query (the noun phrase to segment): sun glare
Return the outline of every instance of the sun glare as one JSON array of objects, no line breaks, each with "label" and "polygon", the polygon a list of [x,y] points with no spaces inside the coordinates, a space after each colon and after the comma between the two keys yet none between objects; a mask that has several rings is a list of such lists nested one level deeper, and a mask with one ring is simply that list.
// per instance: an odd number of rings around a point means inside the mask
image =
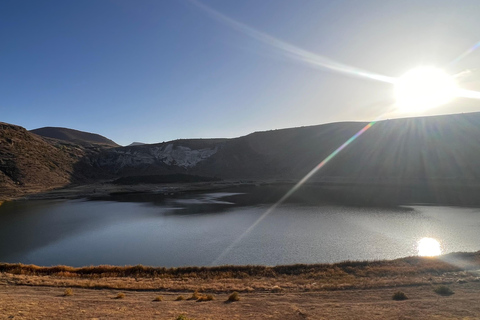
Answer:
[{"label": "sun glare", "polygon": [[425,238],[420,239],[417,244],[418,254],[420,256],[437,256],[441,254],[442,252],[440,244],[438,241],[432,238],[425,237]]},{"label": "sun glare", "polygon": [[457,85],[454,79],[442,70],[434,67],[419,67],[409,71],[396,80],[395,87],[396,104],[400,112],[419,112],[445,104],[452,100],[456,95]]}]

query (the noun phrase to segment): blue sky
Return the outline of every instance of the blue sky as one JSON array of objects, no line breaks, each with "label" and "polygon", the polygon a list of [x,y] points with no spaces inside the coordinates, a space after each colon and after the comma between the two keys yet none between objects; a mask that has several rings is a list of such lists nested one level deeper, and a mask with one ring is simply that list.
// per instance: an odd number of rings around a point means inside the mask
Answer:
[{"label": "blue sky", "polygon": [[[123,145],[136,141],[151,143],[181,138],[235,137],[258,131],[342,121],[372,120],[381,115],[392,99],[394,89],[389,84],[358,78],[311,66],[293,59],[277,48],[250,36],[214,18],[200,7],[187,0],[130,0],[83,0],[73,1],[1,0],[0,8],[0,121],[16,124],[31,129],[47,126],[60,126],[102,134]],[[467,88],[479,90],[479,70],[480,52],[475,51],[454,65],[446,65],[480,40],[480,2],[476,0],[359,1],[285,0],[201,0],[202,4],[250,27],[300,48],[345,64],[396,78],[417,65],[434,65],[445,68],[451,75],[468,70]],[[433,114],[480,111],[479,102],[459,100],[426,114]]]}]

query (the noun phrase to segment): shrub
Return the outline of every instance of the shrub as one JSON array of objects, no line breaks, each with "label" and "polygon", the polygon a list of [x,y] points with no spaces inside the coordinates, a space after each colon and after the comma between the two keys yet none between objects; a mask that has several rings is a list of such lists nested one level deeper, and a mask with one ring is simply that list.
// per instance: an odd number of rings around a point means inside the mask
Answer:
[{"label": "shrub", "polygon": [[63,296],[72,296],[73,294],[73,290],[70,288],[66,288],[68,289],[65,289]]},{"label": "shrub", "polygon": [[184,315],[180,315],[175,319],[178,320],[195,320],[191,318],[188,318]]},{"label": "shrub", "polygon": [[276,285],[274,286],[273,286],[271,290],[273,291],[271,292],[281,292],[282,290],[282,288],[277,285]]},{"label": "shrub", "polygon": [[198,300],[201,296],[198,292],[197,290],[186,300]]},{"label": "shrub", "polygon": [[115,298],[116,299],[124,299],[125,298],[125,294],[123,293],[118,293]]},{"label": "shrub", "polygon": [[227,300],[227,302],[232,302],[239,301],[240,299],[239,295],[237,291],[236,291],[229,295],[229,296]]},{"label": "shrub", "polygon": [[398,291],[394,293],[392,297],[393,300],[401,301],[402,300],[407,300],[408,298],[405,293],[401,291]]},{"label": "shrub", "polygon": [[211,301],[215,299],[213,295],[209,294],[210,295],[204,295],[200,296],[197,300],[197,302],[207,301]]},{"label": "shrub", "polygon": [[434,292],[440,295],[444,296],[448,296],[454,294],[454,290],[453,292],[449,287],[444,285],[439,285],[441,286],[437,286],[434,290]]},{"label": "shrub", "polygon": [[175,300],[176,301],[182,301],[187,299],[182,295],[178,296]]},{"label": "shrub", "polygon": [[153,301],[163,301],[163,296],[159,295],[155,297]]}]

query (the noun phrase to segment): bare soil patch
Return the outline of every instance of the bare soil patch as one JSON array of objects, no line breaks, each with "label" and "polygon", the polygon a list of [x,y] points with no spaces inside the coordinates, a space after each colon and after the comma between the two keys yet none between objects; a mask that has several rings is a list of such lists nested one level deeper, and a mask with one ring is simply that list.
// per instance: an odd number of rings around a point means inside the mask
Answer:
[{"label": "bare soil patch", "polygon": [[[129,267],[102,266],[82,268],[76,268],[61,266],[45,267],[5,264],[0,264],[0,319],[183,319],[218,319],[480,319],[480,276],[479,252],[452,254],[436,258],[411,257],[389,261],[359,262],[346,262],[334,264],[280,266],[276,267],[254,266],[230,266],[206,268],[199,267],[166,269],[139,266]],[[405,293],[407,300],[395,301],[392,297],[398,291]],[[436,292],[440,286],[449,288],[453,294],[441,295]],[[235,290],[240,300],[229,301],[229,297]]]},{"label": "bare soil patch", "polygon": [[[241,300],[231,303],[226,303],[229,294],[223,293],[215,295],[215,300],[200,302],[192,300],[174,301],[179,294],[163,291],[127,291],[123,299],[115,299],[120,291],[108,289],[101,290],[76,288],[71,296],[64,296],[64,288],[54,287],[7,285],[0,285],[0,319],[177,319],[181,314],[190,319],[478,319],[480,315],[480,306],[479,301],[480,285],[479,281],[461,284],[453,284],[454,295],[446,297],[435,294],[431,285],[411,286],[391,288],[357,289],[310,292],[288,292],[276,293],[256,292],[240,294]],[[392,301],[392,294],[396,289],[408,293],[409,299],[404,301]],[[162,301],[153,301],[160,294],[164,297]],[[187,296],[192,292],[183,292]]]}]

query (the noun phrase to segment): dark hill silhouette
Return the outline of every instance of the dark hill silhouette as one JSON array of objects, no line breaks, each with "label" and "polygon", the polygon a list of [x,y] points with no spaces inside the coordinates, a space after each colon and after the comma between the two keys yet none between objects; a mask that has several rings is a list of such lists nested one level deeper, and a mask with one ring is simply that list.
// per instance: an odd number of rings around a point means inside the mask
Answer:
[{"label": "dark hill silhouette", "polygon": [[90,133],[77,130],[59,127],[44,127],[36,129],[29,131],[31,132],[44,137],[56,139],[73,142],[81,144],[98,144],[106,146],[115,147],[120,146],[113,141],[105,137],[98,134]]},{"label": "dark hill silhouette", "polygon": [[392,183],[431,183],[438,182],[467,184],[480,181],[480,113],[471,113],[441,116],[389,120],[378,122],[350,145],[325,167],[325,175],[337,177],[347,177],[364,181],[386,181]]},{"label": "dark hill silhouette", "polygon": [[[313,177],[312,181],[410,183],[444,182],[449,183],[472,183],[480,180],[480,113],[451,115],[379,121],[344,149]],[[199,165],[199,169],[219,172],[219,177],[280,178],[300,179],[368,123],[346,122],[299,128],[254,133],[244,137],[230,140],[218,153]]]},{"label": "dark hill silhouette", "polygon": [[[480,113],[463,114],[390,120],[380,121],[346,147],[308,181],[323,186],[322,195],[343,202],[370,204],[413,202],[427,202],[461,204],[480,204],[475,198],[480,185]],[[101,159],[96,165],[116,176],[131,176],[173,174],[180,173],[227,179],[263,180],[268,179],[298,181],[345,142],[369,123],[366,122],[343,122],[315,126],[258,132],[242,137],[217,141],[213,140],[181,140],[161,144],[108,150],[99,155]],[[205,149],[212,150],[210,155],[193,166],[184,166],[180,163],[164,163],[164,154],[156,158],[152,153],[155,148],[162,150],[169,145],[188,146],[193,149]]]},{"label": "dark hill silhouette", "polygon": [[[308,183],[320,186],[321,190],[312,194],[346,203],[364,204],[422,202],[460,204],[480,204],[480,141],[480,113],[461,114],[380,121],[346,147],[311,178]],[[66,157],[74,162],[72,173],[66,166],[59,169],[65,177],[78,180],[83,177],[91,181],[106,179],[114,180],[124,177],[134,177],[137,184],[151,176],[167,175],[171,177],[189,175],[239,180],[283,180],[298,181],[368,123],[364,122],[341,122],[314,126],[259,132],[233,139],[186,139],[154,144],[112,148],[83,147],[71,143],[72,149],[58,146],[58,142],[23,133],[16,138],[27,149],[17,157],[8,155],[20,153],[16,148],[8,147],[8,137],[0,141],[8,149],[7,157],[0,155],[3,162],[3,175],[15,176],[16,172],[11,165],[26,157],[28,146],[34,144],[46,150],[56,143],[63,155],[52,154],[52,157]],[[27,161],[32,167],[37,165],[37,154],[33,152]],[[72,156],[72,150],[79,150],[84,154]],[[14,181],[13,187],[18,188]]]},{"label": "dark hill silhouette", "polygon": [[[235,179],[300,179],[319,163],[365,126],[368,122],[341,122],[314,126],[258,132],[242,137],[231,139],[187,139],[155,144],[117,148],[103,151],[93,164],[118,176],[136,175],[184,173]],[[463,114],[379,121],[344,149],[313,177],[311,181],[404,183],[449,182],[472,182],[480,179],[480,113]],[[183,165],[179,161],[201,150],[206,150],[208,154],[195,160],[195,165]],[[168,155],[174,157],[175,161],[164,161]],[[180,152],[183,147],[188,154]]]}]

